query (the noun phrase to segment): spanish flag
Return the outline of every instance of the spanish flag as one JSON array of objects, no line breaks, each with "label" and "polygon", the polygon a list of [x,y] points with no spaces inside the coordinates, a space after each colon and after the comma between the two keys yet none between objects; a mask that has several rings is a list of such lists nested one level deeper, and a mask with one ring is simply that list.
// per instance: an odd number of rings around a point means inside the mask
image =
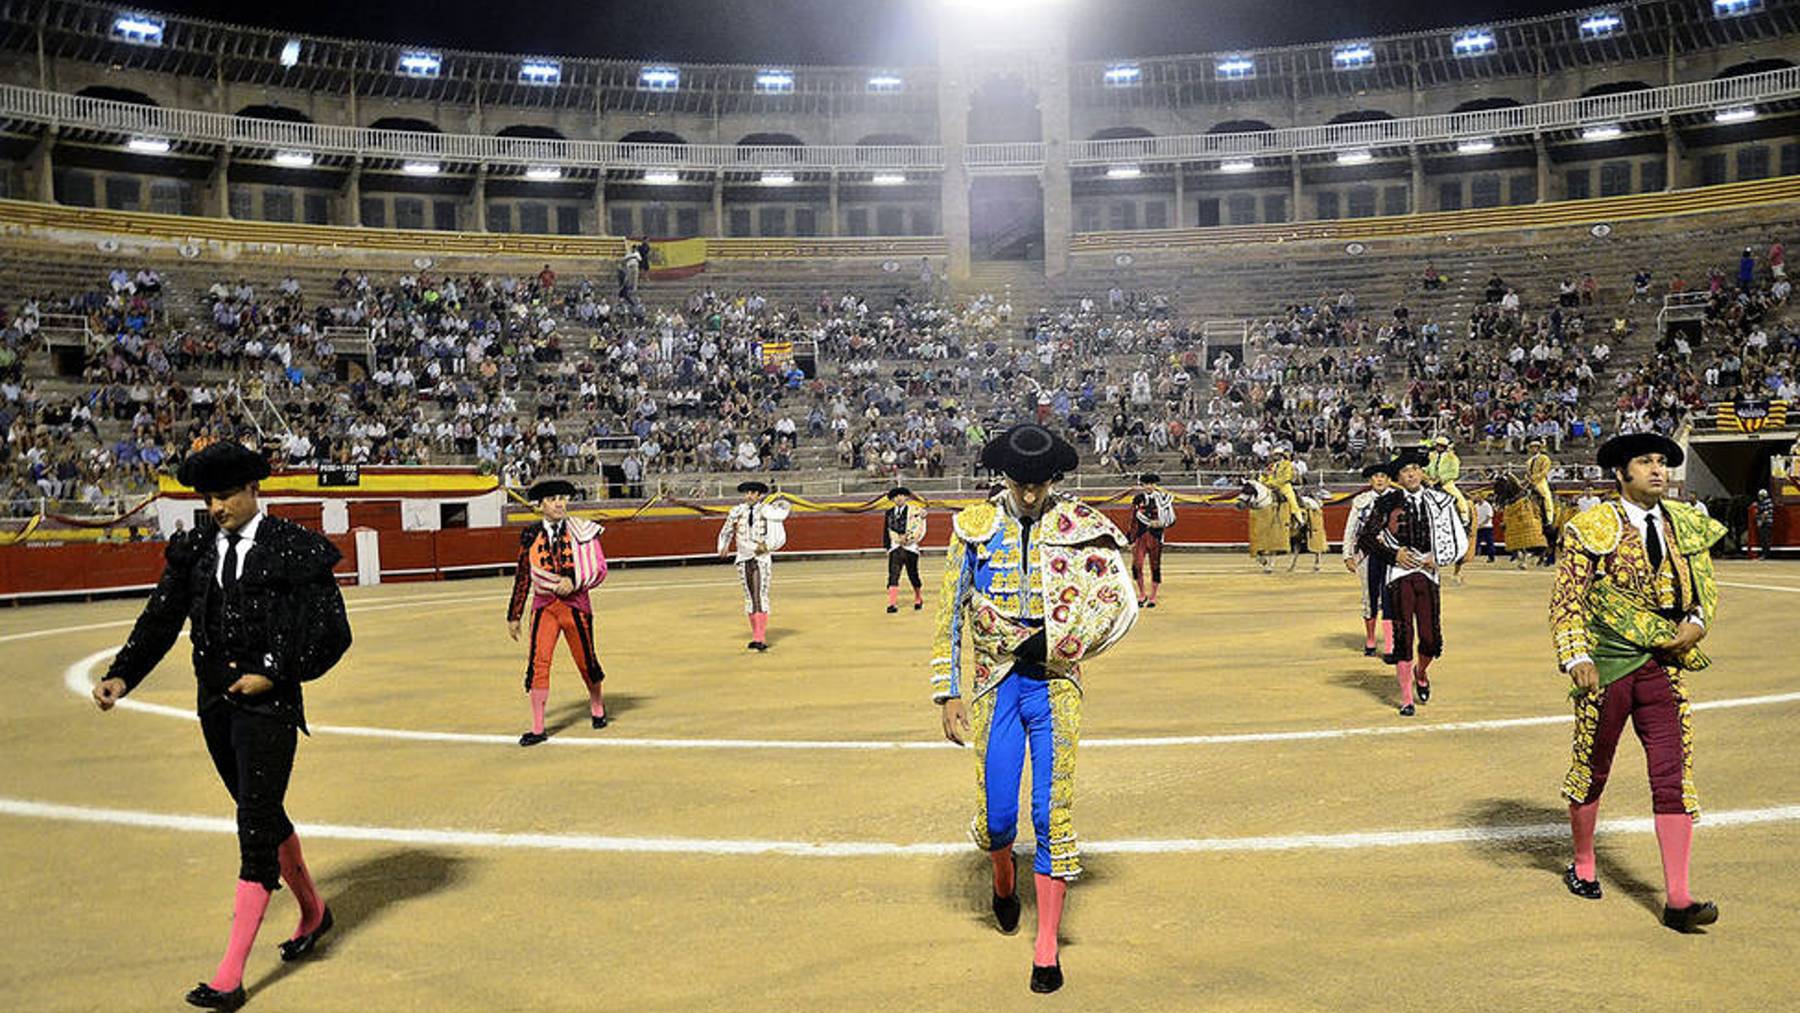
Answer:
[{"label": "spanish flag", "polygon": [[703,238],[688,239],[650,240],[650,263],[646,266],[649,279],[656,280],[686,278],[702,272],[707,268],[707,240]]}]

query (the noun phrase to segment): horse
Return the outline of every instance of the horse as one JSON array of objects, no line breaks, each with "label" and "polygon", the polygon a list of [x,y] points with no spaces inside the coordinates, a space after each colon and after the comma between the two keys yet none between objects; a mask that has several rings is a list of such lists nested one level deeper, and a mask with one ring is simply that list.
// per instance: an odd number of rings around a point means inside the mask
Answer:
[{"label": "horse", "polygon": [[1311,497],[1300,497],[1303,514],[1296,518],[1284,498],[1277,496],[1271,488],[1257,480],[1247,479],[1242,484],[1234,505],[1249,512],[1249,550],[1265,573],[1273,573],[1271,556],[1291,553],[1289,572],[1294,570],[1303,551],[1314,554],[1314,571],[1319,571],[1321,558],[1326,549],[1322,505]]},{"label": "horse", "polygon": [[1525,552],[1536,554],[1543,565],[1550,565],[1554,558],[1555,545],[1562,526],[1574,513],[1573,509],[1557,500],[1555,516],[1546,528],[1541,502],[1533,495],[1530,487],[1510,472],[1504,472],[1495,479],[1493,500],[1502,511],[1506,547],[1520,569],[1526,568]]}]

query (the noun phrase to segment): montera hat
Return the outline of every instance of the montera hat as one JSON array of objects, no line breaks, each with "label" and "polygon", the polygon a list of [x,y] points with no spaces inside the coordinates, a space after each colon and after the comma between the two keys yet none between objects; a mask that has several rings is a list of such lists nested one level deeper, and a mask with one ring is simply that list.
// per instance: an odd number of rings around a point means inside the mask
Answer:
[{"label": "montera hat", "polygon": [[538,482],[529,488],[527,497],[530,501],[537,502],[549,497],[557,496],[575,498],[580,495],[579,490],[570,482],[560,479],[551,479]]},{"label": "montera hat", "polygon": [[226,440],[214,443],[187,457],[180,466],[177,477],[180,483],[202,494],[232,491],[266,478],[271,474],[267,458],[235,441]]},{"label": "montera hat", "polygon": [[1667,437],[1655,432],[1639,432],[1616,435],[1603,443],[1597,452],[1597,463],[1604,468],[1623,468],[1636,457],[1651,453],[1662,453],[1668,465],[1672,467],[1682,465],[1685,455],[1679,444]]},{"label": "montera hat", "polygon": [[998,472],[1019,483],[1036,484],[1058,480],[1078,465],[1078,454],[1072,445],[1043,426],[1032,423],[1023,423],[1009,428],[990,441],[983,449],[980,462],[985,467]]},{"label": "montera hat", "polygon": [[737,491],[741,493],[746,492],[755,492],[761,494],[769,494],[770,488],[767,484],[760,481],[752,480],[747,480],[737,485]]}]

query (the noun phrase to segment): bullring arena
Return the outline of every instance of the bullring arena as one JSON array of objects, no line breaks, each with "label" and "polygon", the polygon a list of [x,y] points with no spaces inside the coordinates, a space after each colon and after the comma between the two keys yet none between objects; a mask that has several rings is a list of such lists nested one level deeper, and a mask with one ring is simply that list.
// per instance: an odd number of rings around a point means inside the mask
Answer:
[{"label": "bullring arena", "polygon": [[[1784,249],[1800,230],[1800,7],[1792,0],[1637,0],[1574,13],[1396,12],[1399,35],[1154,24],[1162,42],[1114,32],[1109,4],[934,2],[904,49],[763,50],[720,4],[713,48],[679,53],[675,14],[639,11],[659,58],[548,23],[524,37],[442,4],[417,18],[444,38],[398,39],[315,10],[278,29],[76,0],[0,4],[0,996],[28,1011],[225,1008],[264,1010],[1087,1010],[1792,1009],[1799,932],[1800,714],[1800,329]],[[1557,557],[1615,567],[1574,598],[1593,661],[1620,644],[1618,609],[1700,642],[1710,665],[1654,636],[1628,676],[1688,693],[1636,709],[1598,813],[1596,887],[1584,887],[1569,773],[1583,663],[1551,626]],[[1362,580],[1389,550],[1396,584],[1438,581],[1444,649],[1426,684],[1364,624]],[[1017,841],[978,848],[1015,760],[1023,767]],[[1151,544],[1165,547],[1160,588],[1108,596]],[[1418,500],[1365,494],[1412,464]],[[960,700],[977,713],[966,749],[945,740]],[[1646,439],[1621,466],[1600,456],[1621,433]],[[187,623],[140,685],[133,665]],[[1029,766],[1004,741],[1035,719]],[[335,658],[337,597],[354,642]],[[1086,649],[1077,693],[1060,663]],[[1039,855],[1033,789],[1049,799]],[[606,679],[586,696],[587,646]]]}]

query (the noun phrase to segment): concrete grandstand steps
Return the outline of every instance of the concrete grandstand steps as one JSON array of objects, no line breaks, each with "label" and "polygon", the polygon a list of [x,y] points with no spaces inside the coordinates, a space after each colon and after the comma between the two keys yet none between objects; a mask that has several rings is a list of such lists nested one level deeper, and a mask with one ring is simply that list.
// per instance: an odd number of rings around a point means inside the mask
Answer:
[{"label": "concrete grandstand steps", "polygon": [[1009,301],[1014,308],[1015,318],[1024,316],[1040,308],[1059,307],[1070,300],[1045,278],[1042,262],[994,260],[972,262],[968,281],[955,285],[953,295],[959,301],[966,301],[983,294],[989,294],[1000,300]]}]

